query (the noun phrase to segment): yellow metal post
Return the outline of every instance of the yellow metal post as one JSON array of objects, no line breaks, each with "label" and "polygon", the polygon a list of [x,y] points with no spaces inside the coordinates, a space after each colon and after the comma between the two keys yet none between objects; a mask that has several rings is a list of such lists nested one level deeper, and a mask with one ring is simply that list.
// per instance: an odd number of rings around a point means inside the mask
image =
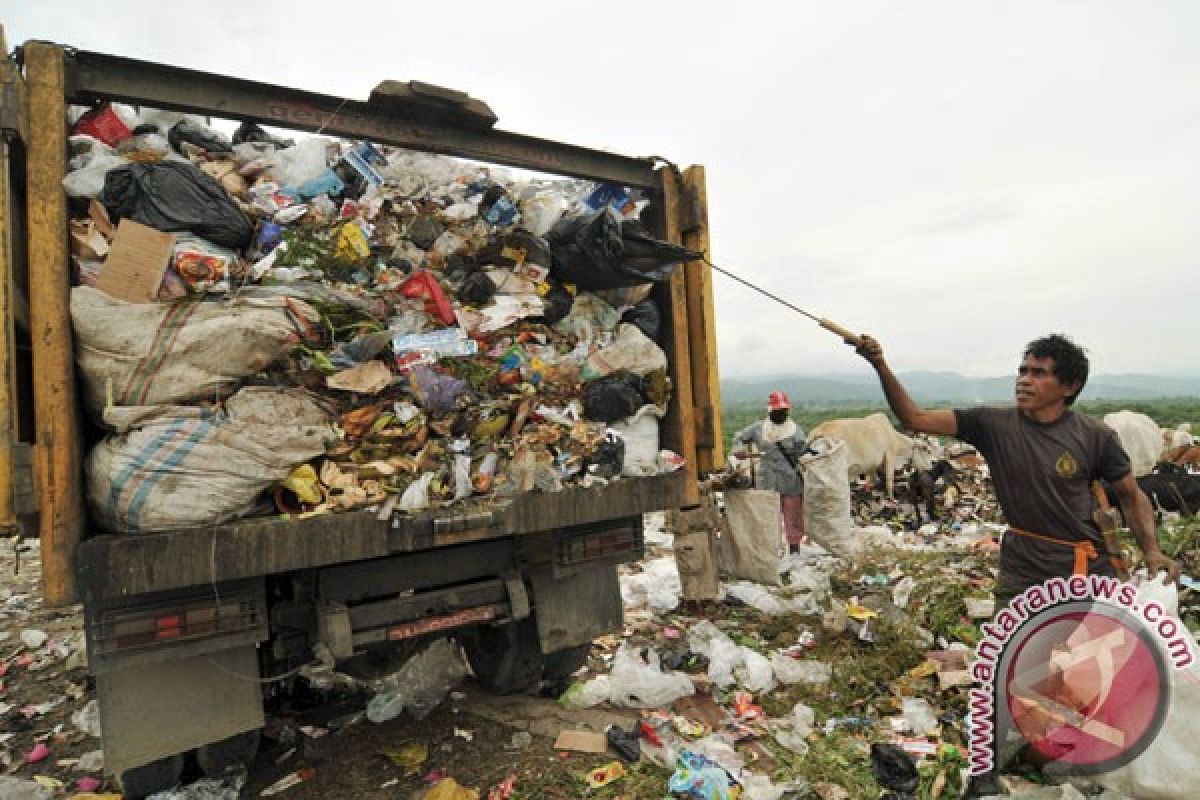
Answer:
[{"label": "yellow metal post", "polygon": [[[675,269],[667,287],[669,298],[663,337],[669,359],[673,390],[664,427],[669,447],[675,448],[686,459],[684,501],[687,506],[697,506],[700,500],[698,455],[696,445],[696,423],[693,399],[692,366],[689,343],[687,286],[683,266]],[[680,207],[682,188],[678,171],[670,166],[661,169],[665,224],[665,239],[675,243],[681,243]]]},{"label": "yellow metal post", "polygon": [[27,204],[29,291],[33,365],[34,412],[40,484],[40,531],[45,603],[53,607],[75,601],[74,551],[84,532],[81,459],[82,445],[76,398],[71,321],[69,311],[70,271],[67,246],[67,207],[62,185],[66,164],[66,130],[63,51],[60,47],[45,43],[31,43],[24,46],[31,136],[27,152]]},{"label": "yellow metal post", "polygon": [[[702,261],[685,264],[689,342],[694,403],[696,411],[698,469],[702,473],[714,472],[724,467],[724,448],[722,423],[712,271],[708,264]],[[711,261],[705,170],[703,166],[692,166],[683,172],[683,184],[690,207],[686,215],[689,225],[683,236],[683,244],[692,250],[702,252]]]}]

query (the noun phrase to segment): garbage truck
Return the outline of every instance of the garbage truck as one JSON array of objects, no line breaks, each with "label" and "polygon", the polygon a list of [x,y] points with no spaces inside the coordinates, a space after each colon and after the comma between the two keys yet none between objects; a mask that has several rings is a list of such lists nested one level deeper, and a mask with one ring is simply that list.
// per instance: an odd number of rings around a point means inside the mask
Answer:
[{"label": "garbage truck", "polygon": [[667,356],[671,393],[660,430],[661,446],[683,457],[678,470],[401,512],[391,502],[333,514],[252,516],[196,529],[135,534],[99,526],[85,503],[85,456],[102,435],[84,413],[70,308],[72,286],[66,194],[70,107],[117,103],[404,148],[635,190],[648,199],[649,234],[704,254],[709,246],[704,168],[679,168],[662,158],[636,158],[501,130],[487,104],[465,93],[415,81],[382,81],[366,102],[37,41],[9,50],[0,28],[0,159],[0,531],[40,539],[43,599],[50,608],[80,604],[99,707],[106,769],[132,797],[176,784],[187,757],[211,774],[254,756],[266,702],[317,656],[341,665],[365,658],[395,664],[434,637],[452,636],[461,644],[477,680],[494,691],[511,692],[570,675],[585,663],[592,640],[623,625],[617,566],[643,555],[643,514],[699,504],[699,476],[723,466],[711,274],[704,258],[681,264],[650,295],[663,316],[660,343]]}]

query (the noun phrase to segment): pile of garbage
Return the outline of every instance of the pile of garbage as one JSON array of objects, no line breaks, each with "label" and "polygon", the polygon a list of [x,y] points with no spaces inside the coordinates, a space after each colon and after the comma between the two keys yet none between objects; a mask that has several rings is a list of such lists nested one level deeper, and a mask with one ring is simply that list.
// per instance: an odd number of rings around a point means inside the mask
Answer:
[{"label": "pile of garbage", "polygon": [[110,530],[128,532],[186,529],[262,513],[310,514],[379,505],[410,512],[471,498],[493,498],[676,470],[683,459],[659,448],[658,427],[671,393],[666,354],[659,344],[661,310],[651,290],[694,252],[650,237],[640,221],[649,201],[619,186],[528,177],[447,157],[316,136],[293,142],[246,122],[230,137],[190,115],[105,104],[75,119],[65,188],[71,200],[72,317],[85,406],[107,435],[87,457],[88,500],[96,519]]}]

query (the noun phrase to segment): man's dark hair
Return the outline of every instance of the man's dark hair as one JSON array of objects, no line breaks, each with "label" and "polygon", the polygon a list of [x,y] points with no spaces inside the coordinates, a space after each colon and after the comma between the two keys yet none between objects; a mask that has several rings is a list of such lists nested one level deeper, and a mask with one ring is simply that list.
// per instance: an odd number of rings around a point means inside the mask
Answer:
[{"label": "man's dark hair", "polygon": [[1052,358],[1054,362],[1054,374],[1062,384],[1079,383],[1079,392],[1066,398],[1065,402],[1068,406],[1072,404],[1085,385],[1089,374],[1089,361],[1085,351],[1063,334],[1052,334],[1032,341],[1026,347],[1024,355],[1036,358]]}]

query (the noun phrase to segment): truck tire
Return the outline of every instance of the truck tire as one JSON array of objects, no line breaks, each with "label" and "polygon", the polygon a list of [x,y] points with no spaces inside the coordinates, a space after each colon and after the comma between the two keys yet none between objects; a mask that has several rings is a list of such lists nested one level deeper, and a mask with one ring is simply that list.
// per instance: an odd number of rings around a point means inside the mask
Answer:
[{"label": "truck tire", "polygon": [[468,630],[459,636],[473,672],[481,684],[491,691],[502,694],[516,693],[535,689],[541,679],[545,660],[539,645],[536,624],[532,617],[500,626],[481,626]]},{"label": "truck tire", "polygon": [[569,648],[546,655],[543,673],[543,678],[548,681],[555,681],[567,679],[586,664],[590,655],[591,643]]},{"label": "truck tire", "polygon": [[184,765],[184,754],[178,754],[122,772],[116,779],[123,796],[129,800],[138,800],[152,794],[172,788],[179,784]]},{"label": "truck tire", "polygon": [[260,731],[256,729],[238,734],[220,741],[201,746],[196,751],[196,763],[208,778],[221,778],[229,768],[244,767],[249,768],[257,754],[260,741]]}]

